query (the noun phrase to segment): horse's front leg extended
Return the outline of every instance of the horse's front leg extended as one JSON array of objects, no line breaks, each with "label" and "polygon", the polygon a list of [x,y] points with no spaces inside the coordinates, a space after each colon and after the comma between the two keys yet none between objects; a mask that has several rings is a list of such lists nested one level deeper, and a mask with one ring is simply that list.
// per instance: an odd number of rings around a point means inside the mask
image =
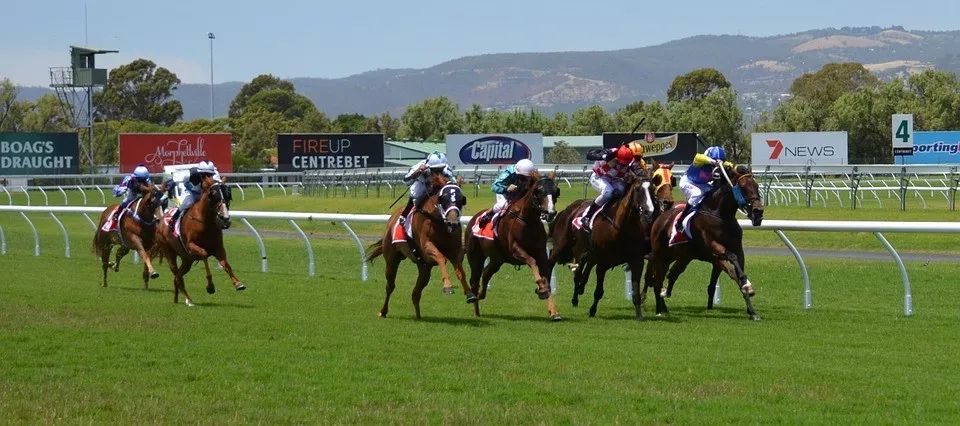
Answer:
[{"label": "horse's front leg extended", "polygon": [[203,261],[205,269],[205,275],[207,282],[206,290],[208,294],[214,294],[216,291],[216,289],[212,279],[212,275],[209,264],[208,258],[204,258]]},{"label": "horse's front leg extended", "polygon": [[136,235],[132,234],[128,236],[130,244],[136,251],[144,262],[145,267],[150,279],[155,279],[159,277],[159,275],[155,270],[152,264],[152,260],[148,252],[144,248],[141,238]]},{"label": "horse's front leg extended", "polygon": [[231,279],[233,287],[238,291],[245,290],[246,288],[245,286],[235,274],[233,271],[231,266],[227,260],[225,248],[221,247],[213,254],[218,260],[220,265],[228,275]]},{"label": "horse's front leg extended", "polygon": [[515,258],[527,264],[530,268],[537,286],[536,292],[541,299],[547,299],[550,294],[549,285],[546,280],[542,275],[536,258],[530,255],[516,243],[512,249],[511,255]]},{"label": "horse's front leg extended", "polygon": [[760,319],[752,305],[751,297],[755,294],[752,285],[743,270],[741,258],[729,251],[726,251],[721,254],[717,254],[714,261],[716,267],[722,268],[740,287],[748,315],[751,319],[756,321]]},{"label": "horse's front leg extended", "polygon": [[114,262],[112,265],[115,272],[119,272],[119,268],[122,258],[130,251],[128,248],[121,245],[117,249]]},{"label": "horse's front leg extended", "polygon": [[447,259],[433,243],[429,241],[427,241],[422,244],[425,260],[429,262],[431,260],[437,264],[442,278],[442,292],[445,294],[453,294],[452,280],[447,269]]}]

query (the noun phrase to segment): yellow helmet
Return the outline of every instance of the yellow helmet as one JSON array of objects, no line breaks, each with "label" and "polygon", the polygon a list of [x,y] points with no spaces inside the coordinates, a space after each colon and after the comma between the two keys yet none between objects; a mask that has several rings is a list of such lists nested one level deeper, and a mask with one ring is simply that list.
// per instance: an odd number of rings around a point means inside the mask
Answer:
[{"label": "yellow helmet", "polygon": [[633,152],[634,156],[641,157],[644,155],[644,149],[641,143],[634,141],[635,142],[630,142],[628,145],[629,149]]}]

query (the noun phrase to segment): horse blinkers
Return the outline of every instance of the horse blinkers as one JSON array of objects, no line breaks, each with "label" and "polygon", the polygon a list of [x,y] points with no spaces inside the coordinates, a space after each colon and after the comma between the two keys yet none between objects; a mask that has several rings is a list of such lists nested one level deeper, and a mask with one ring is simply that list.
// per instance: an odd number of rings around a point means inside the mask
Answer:
[{"label": "horse blinkers", "polygon": [[228,187],[218,183],[209,188],[210,193],[209,198],[209,202],[213,205],[216,210],[218,223],[222,229],[229,229],[231,225],[231,220],[229,212],[229,196],[230,192]]}]

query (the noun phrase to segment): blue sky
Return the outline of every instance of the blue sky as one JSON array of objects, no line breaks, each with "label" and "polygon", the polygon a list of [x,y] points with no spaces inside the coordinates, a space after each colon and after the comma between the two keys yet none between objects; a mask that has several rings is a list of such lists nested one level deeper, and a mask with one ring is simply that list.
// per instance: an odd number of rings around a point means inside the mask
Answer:
[{"label": "blue sky", "polygon": [[214,81],[248,81],[260,73],[272,73],[284,78],[303,77],[337,78],[380,68],[423,68],[463,56],[488,53],[605,50],[641,47],[701,34],[733,34],[767,36],[827,27],[900,25],[910,30],[957,30],[960,1],[815,0],[801,1],[651,1],[593,0],[588,1],[494,0],[470,1],[442,0],[234,1],[220,0],[5,0],[0,8],[6,17],[0,44],[0,78],[6,77],[21,85],[48,85],[47,67],[68,65],[68,45],[84,43],[84,4],[87,10],[89,46],[120,50],[119,54],[105,55],[97,66],[110,68],[144,56],[177,73],[185,83],[209,82],[209,44],[207,33],[214,32]]}]

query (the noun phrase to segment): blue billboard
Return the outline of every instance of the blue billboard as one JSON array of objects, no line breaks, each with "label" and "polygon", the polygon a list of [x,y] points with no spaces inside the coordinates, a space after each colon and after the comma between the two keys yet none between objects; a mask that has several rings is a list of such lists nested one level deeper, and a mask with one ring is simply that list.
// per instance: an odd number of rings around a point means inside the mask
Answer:
[{"label": "blue billboard", "polygon": [[915,131],[914,136],[913,156],[898,156],[896,163],[901,163],[901,157],[903,164],[960,164],[960,131]]}]

